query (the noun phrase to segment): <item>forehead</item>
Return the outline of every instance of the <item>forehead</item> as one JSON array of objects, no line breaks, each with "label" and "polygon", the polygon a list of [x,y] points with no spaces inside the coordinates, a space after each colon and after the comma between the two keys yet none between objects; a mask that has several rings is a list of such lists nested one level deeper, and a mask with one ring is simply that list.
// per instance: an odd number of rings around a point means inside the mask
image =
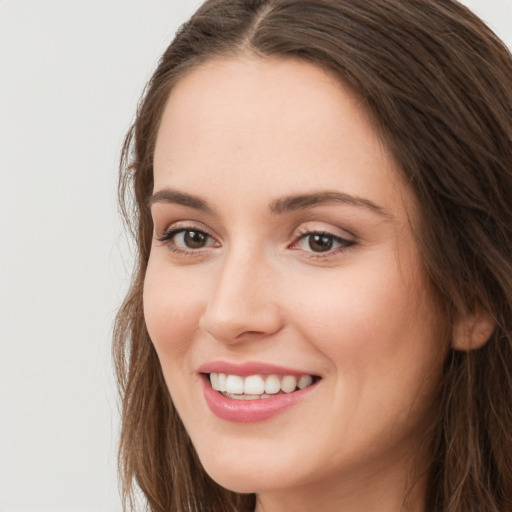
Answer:
[{"label": "forehead", "polygon": [[385,182],[387,188],[400,188],[393,160],[375,132],[358,97],[327,72],[315,65],[295,59],[277,59],[253,57],[214,59],[195,69],[178,82],[168,98],[158,135],[155,151],[155,190],[165,186],[187,187],[192,183],[209,194],[211,183],[223,183],[231,190],[243,190],[244,184],[258,187],[262,194],[282,194],[334,187],[348,193],[378,197]]}]

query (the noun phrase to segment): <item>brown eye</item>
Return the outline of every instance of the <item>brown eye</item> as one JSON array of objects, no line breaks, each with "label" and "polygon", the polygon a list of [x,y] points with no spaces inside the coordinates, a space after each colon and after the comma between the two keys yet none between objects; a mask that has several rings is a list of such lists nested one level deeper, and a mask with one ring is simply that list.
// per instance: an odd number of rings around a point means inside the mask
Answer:
[{"label": "brown eye", "polygon": [[334,242],[334,238],[332,235],[320,234],[312,234],[308,236],[308,245],[310,249],[314,252],[326,252],[332,249]]},{"label": "brown eye", "polygon": [[216,240],[207,233],[199,229],[184,228],[172,229],[156,240],[166,245],[173,251],[178,253],[193,252],[205,248],[218,247]]},{"label": "brown eye", "polygon": [[183,242],[186,247],[192,249],[197,249],[205,247],[208,240],[208,235],[200,231],[194,230],[188,230],[183,232]]},{"label": "brown eye", "polygon": [[318,231],[319,232],[311,231],[302,234],[294,244],[293,247],[302,251],[311,257],[316,256],[317,258],[333,256],[344,251],[356,243],[354,241],[345,239],[331,233]]}]

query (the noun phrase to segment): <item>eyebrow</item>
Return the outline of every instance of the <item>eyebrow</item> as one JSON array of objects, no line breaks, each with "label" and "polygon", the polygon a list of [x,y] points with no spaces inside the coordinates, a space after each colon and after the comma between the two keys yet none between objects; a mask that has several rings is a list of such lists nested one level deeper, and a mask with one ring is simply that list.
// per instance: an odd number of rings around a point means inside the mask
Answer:
[{"label": "eyebrow", "polygon": [[[342,204],[364,208],[389,219],[393,218],[390,212],[368,199],[336,191],[322,191],[313,193],[286,196],[275,200],[270,203],[270,210],[272,214],[281,214],[293,211],[298,211],[329,204]],[[151,196],[147,202],[148,208],[157,203],[163,203],[176,204],[195,209],[208,213],[213,214],[214,210],[208,205],[206,201],[197,196],[182,192],[169,188],[165,188],[158,191]]]},{"label": "eyebrow", "polygon": [[347,205],[365,208],[373,212],[388,218],[392,220],[393,216],[387,210],[368,199],[336,191],[324,191],[307,194],[293,195],[277,199],[272,202],[270,206],[271,212],[277,214],[281,214],[290,211],[302,210],[327,204],[339,203]]},{"label": "eyebrow", "polygon": [[199,197],[168,188],[164,188],[153,194],[148,200],[147,205],[150,209],[154,203],[160,203],[177,204],[199,210],[209,213],[213,213],[213,211],[204,200]]}]

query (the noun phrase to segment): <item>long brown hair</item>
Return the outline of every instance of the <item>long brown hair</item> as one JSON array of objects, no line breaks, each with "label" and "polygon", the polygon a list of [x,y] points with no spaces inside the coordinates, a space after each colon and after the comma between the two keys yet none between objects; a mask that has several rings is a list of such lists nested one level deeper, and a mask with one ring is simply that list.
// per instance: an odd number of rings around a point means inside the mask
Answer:
[{"label": "long brown hair", "polygon": [[497,325],[489,341],[480,350],[450,351],[440,389],[440,414],[432,439],[432,462],[425,506],[428,511],[473,512],[512,510],[512,58],[506,47],[482,21],[454,0],[208,0],[180,30],[166,51],[148,85],[125,143],[121,166],[120,189],[121,208],[135,238],[138,253],[132,285],[116,319],[113,349],[122,402],[122,427],[119,456],[123,495],[129,504],[135,482],[152,512],[206,512],[249,511],[254,508],[255,496],[233,494],[214,483],[203,470],[181,422],[174,409],[143,318],[142,289],[150,249],[152,225],[146,202],[153,189],[152,162],[156,135],[165,102],[175,82],[213,56],[255,55],[304,59],[334,73],[360,96],[377,130],[416,197],[419,213],[413,227],[421,255],[449,322],[484,310]]}]

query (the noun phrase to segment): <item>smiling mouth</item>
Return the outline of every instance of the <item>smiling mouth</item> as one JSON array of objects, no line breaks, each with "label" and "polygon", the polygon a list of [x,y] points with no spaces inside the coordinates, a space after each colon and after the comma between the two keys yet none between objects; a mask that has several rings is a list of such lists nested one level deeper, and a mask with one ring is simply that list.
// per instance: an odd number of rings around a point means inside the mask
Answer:
[{"label": "smiling mouth", "polygon": [[243,377],[238,375],[213,372],[206,375],[211,387],[226,397],[238,400],[254,400],[270,398],[277,395],[288,394],[305,389],[309,387],[318,381],[320,377],[305,374],[300,376],[288,375],[250,375]]}]

